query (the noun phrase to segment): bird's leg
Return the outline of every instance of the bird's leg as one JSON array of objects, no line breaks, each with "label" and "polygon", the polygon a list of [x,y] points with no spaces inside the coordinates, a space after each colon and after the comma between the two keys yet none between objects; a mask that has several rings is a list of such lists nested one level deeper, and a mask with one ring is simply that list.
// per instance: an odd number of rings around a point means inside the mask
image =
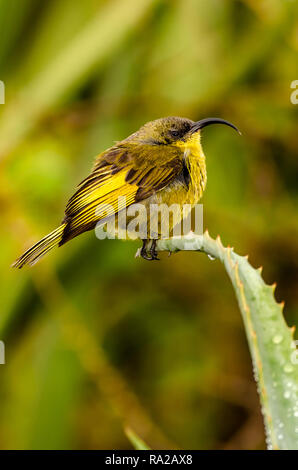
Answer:
[{"label": "bird's leg", "polygon": [[143,239],[143,244],[141,249],[140,254],[143,259],[149,260],[153,260],[152,255],[150,256],[152,257],[149,257],[147,251],[147,247],[148,239]]},{"label": "bird's leg", "polygon": [[157,240],[158,239],[153,239],[152,242],[149,252],[151,256],[151,259],[154,260],[159,260],[156,248]]}]

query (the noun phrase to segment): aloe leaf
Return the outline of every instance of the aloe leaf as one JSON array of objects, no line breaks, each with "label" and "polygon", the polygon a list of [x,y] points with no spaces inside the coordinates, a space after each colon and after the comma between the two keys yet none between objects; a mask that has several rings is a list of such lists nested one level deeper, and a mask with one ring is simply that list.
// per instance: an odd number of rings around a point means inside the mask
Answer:
[{"label": "aloe leaf", "polygon": [[268,449],[298,450],[298,357],[293,337],[294,329],[287,326],[282,313],[283,304],[278,304],[274,297],[274,286],[267,286],[261,276],[261,269],[256,269],[251,266],[247,258],[236,254],[233,249],[224,247],[221,242],[219,237],[214,241],[207,232],[199,236],[192,233],[185,237],[158,241],[158,250],[162,251],[197,250],[205,253],[210,257],[219,259],[224,265],[233,285],[241,312],[252,358],[254,375],[258,385],[258,389],[265,426]]}]

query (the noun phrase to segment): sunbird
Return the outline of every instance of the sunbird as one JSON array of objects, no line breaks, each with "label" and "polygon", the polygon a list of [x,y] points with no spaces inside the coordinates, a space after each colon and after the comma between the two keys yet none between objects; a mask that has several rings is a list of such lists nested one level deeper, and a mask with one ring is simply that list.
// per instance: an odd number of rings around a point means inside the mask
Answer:
[{"label": "sunbird", "polygon": [[[187,118],[175,117],[165,117],[146,123],[138,131],[99,154],[96,158],[92,171],[79,185],[77,190],[67,203],[64,217],[60,226],[50,233],[29,249],[13,263],[14,267],[21,268],[25,265],[33,265],[50,250],[56,246],[61,246],[70,240],[84,232],[94,229],[99,221],[108,214],[101,215],[96,209],[99,205],[113,207],[116,214],[135,203],[141,203],[147,208],[152,204],[167,204],[194,205],[200,200],[206,185],[207,177],[205,156],[201,144],[201,132],[203,128],[212,124],[223,124],[231,127],[240,133],[236,126],[225,120],[218,118],[207,118],[195,122]],[[148,237],[143,239],[143,243],[140,253],[143,258],[149,260],[157,259],[156,245],[157,239],[150,240],[148,231]],[[119,196],[125,202],[119,204]]]}]

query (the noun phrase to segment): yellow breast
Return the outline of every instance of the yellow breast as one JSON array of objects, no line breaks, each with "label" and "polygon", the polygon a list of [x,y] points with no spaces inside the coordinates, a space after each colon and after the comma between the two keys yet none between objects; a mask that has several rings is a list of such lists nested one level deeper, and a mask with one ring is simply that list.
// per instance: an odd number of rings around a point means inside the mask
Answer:
[{"label": "yellow breast", "polygon": [[194,204],[198,202],[202,196],[204,190],[206,185],[207,180],[206,163],[205,156],[201,145],[200,138],[200,133],[196,131],[189,139],[185,141],[178,141],[177,145],[184,150],[184,157],[189,171],[190,177],[190,182],[187,195],[188,203]]}]

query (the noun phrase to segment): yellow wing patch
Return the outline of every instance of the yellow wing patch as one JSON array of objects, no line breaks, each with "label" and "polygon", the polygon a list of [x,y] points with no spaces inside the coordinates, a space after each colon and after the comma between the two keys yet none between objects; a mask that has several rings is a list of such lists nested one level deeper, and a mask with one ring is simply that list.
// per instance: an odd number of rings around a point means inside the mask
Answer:
[{"label": "yellow wing patch", "polygon": [[94,228],[97,222],[114,214],[134,203],[142,200],[165,187],[181,173],[183,166],[182,159],[176,154],[162,152],[162,158],[160,158],[160,149],[153,145],[124,145],[114,147],[98,156],[92,172],[80,185],[76,193],[72,196],[67,205],[63,222],[65,228],[60,245],[81,233]]},{"label": "yellow wing patch", "polygon": [[126,171],[122,171],[115,175],[111,175],[102,182],[102,180],[78,193],[69,206],[64,222],[66,225],[62,239],[61,244],[76,236],[81,232],[93,229],[96,225],[96,223],[104,218],[114,215],[135,201],[135,196],[138,190],[138,186],[129,184],[125,181]]}]

